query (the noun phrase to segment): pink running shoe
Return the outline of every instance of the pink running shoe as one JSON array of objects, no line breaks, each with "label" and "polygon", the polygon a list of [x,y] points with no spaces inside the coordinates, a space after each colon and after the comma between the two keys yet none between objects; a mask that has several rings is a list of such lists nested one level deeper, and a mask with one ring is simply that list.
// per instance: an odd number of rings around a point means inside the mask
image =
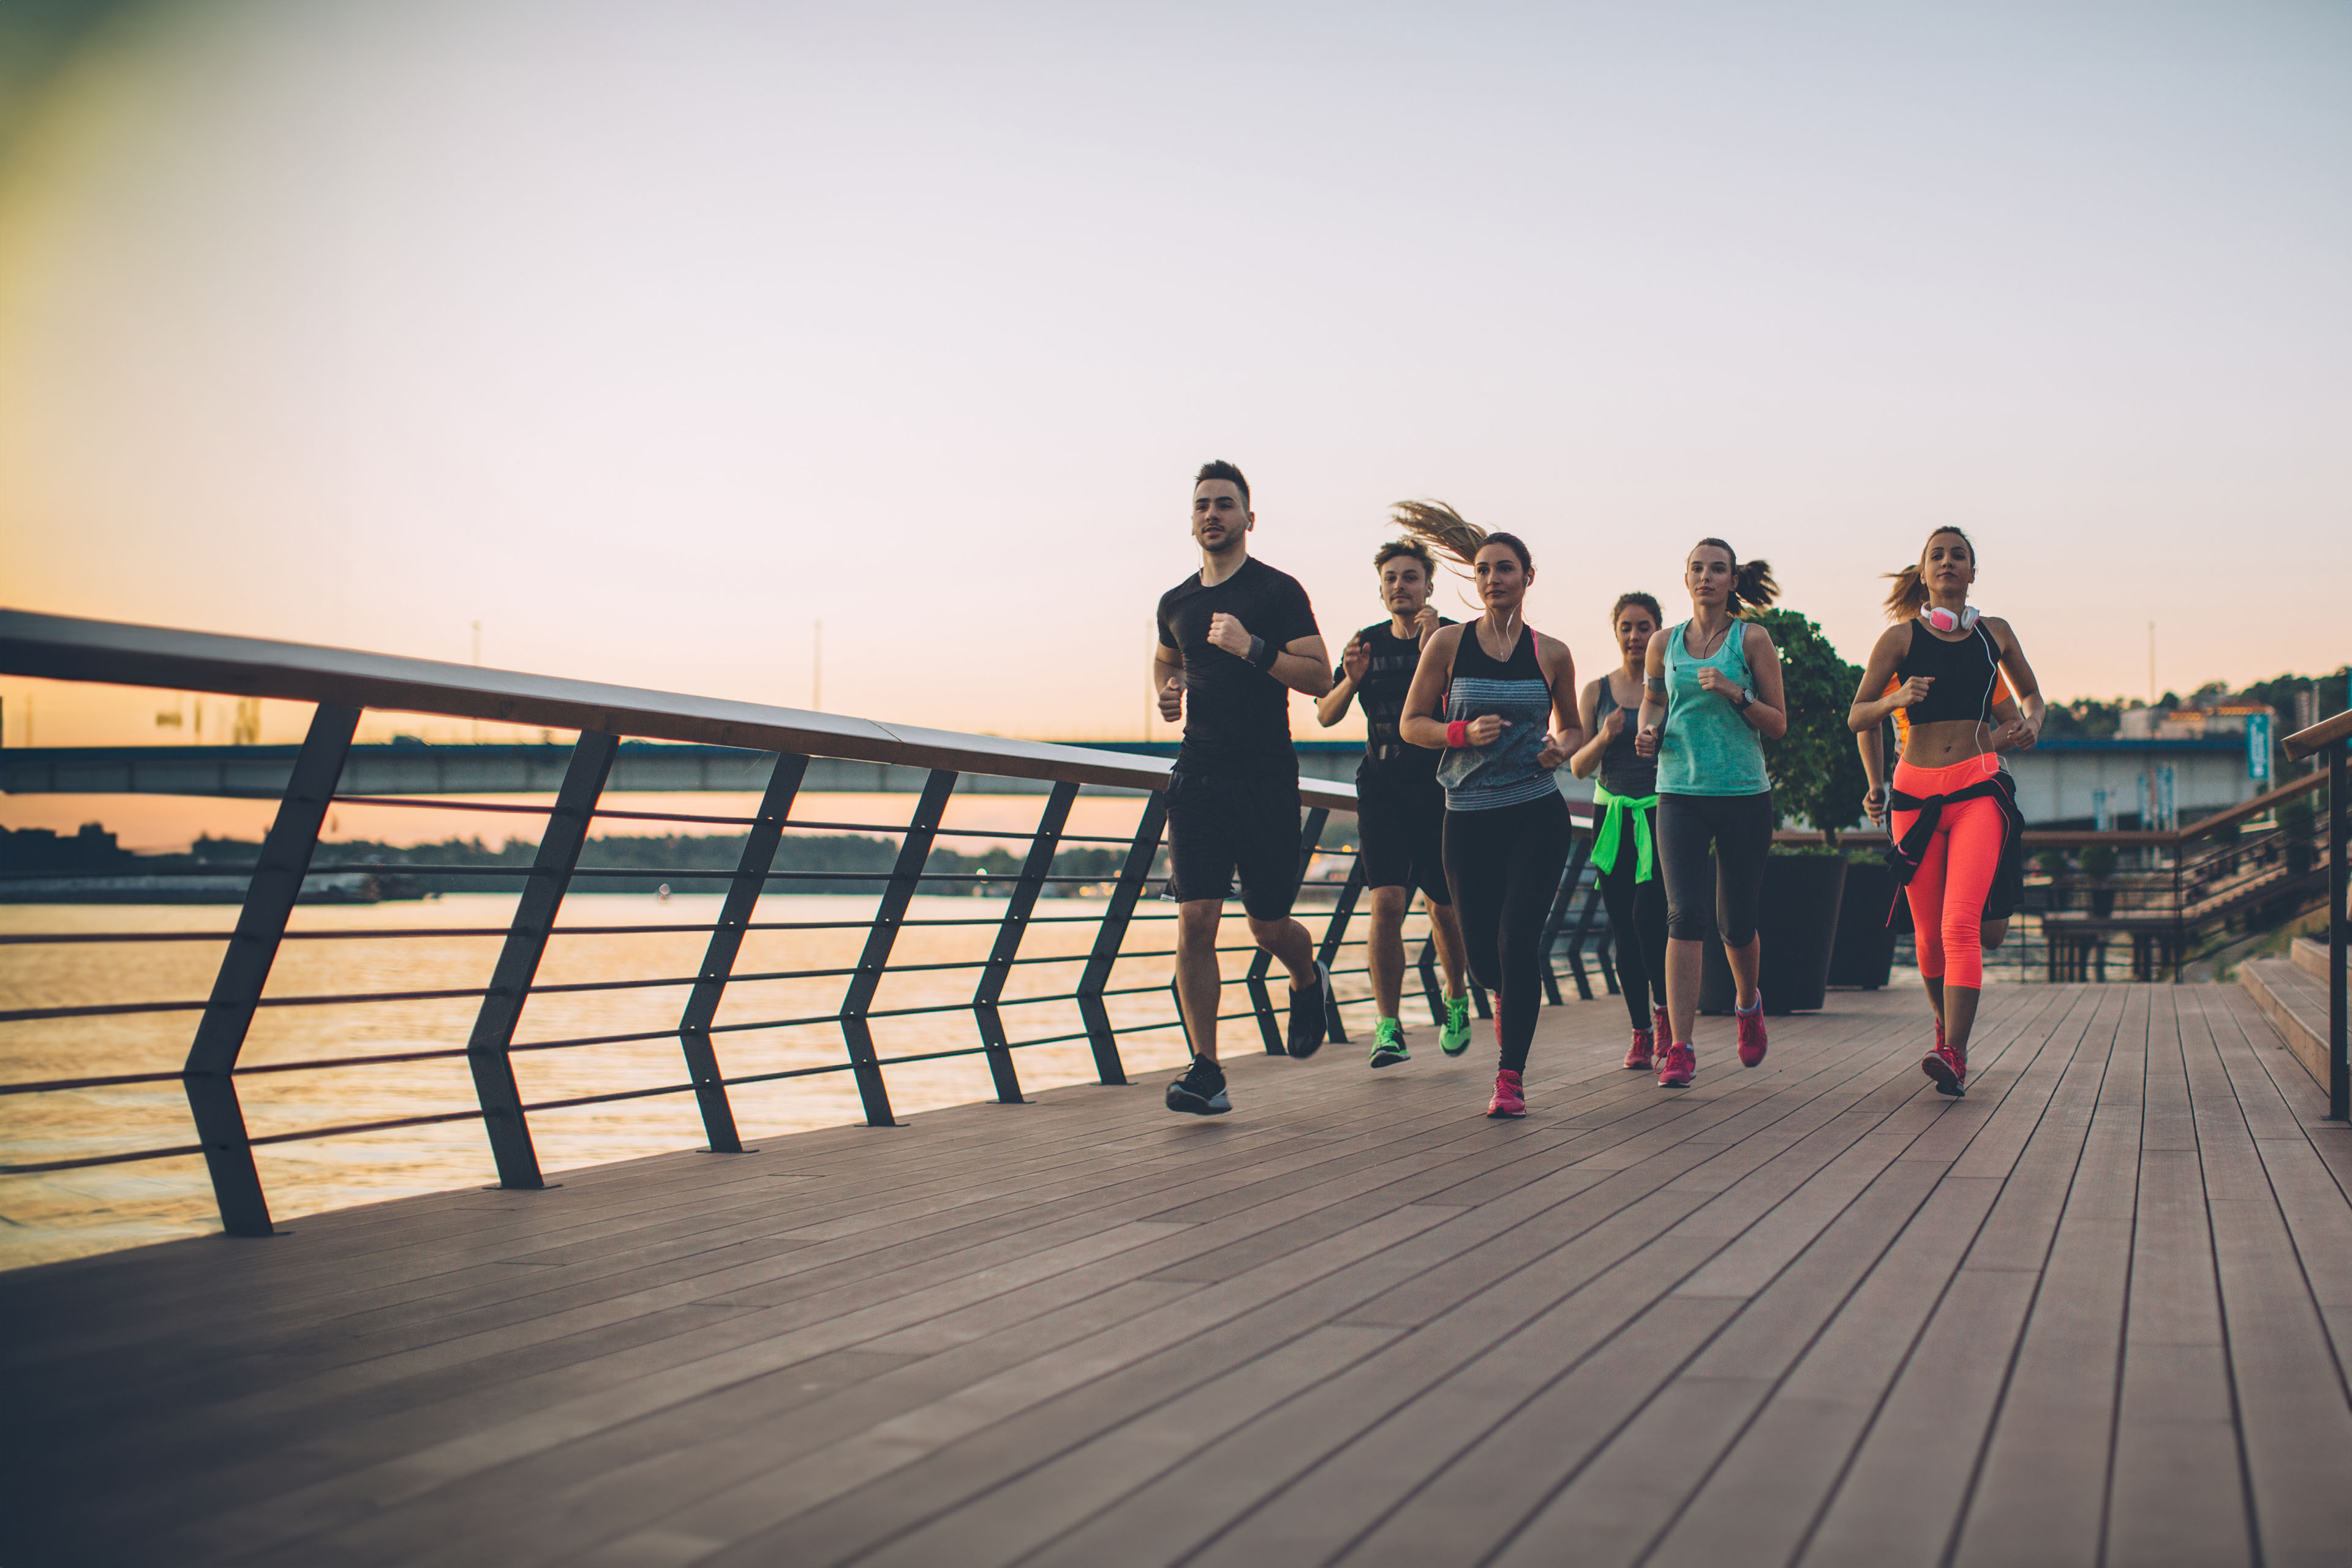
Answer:
[{"label": "pink running shoe", "polygon": [[1646,1070],[1652,1068],[1655,1037],[1651,1029],[1644,1028],[1633,1030],[1631,1047],[1622,1065],[1628,1069]]},{"label": "pink running shoe", "polygon": [[1696,1057],[1694,1047],[1688,1043],[1674,1043],[1664,1050],[1657,1079],[1659,1087],[1688,1087],[1694,1079],[1696,1068]]},{"label": "pink running shoe", "polygon": [[1939,1037],[1937,1045],[1922,1061],[1922,1070],[1934,1080],[1937,1092],[1953,1097],[1964,1097],[1967,1065],[1964,1052],[1952,1050]]},{"label": "pink running shoe", "polygon": [[1759,991],[1753,1009],[1734,1011],[1738,1028],[1738,1054],[1744,1068],[1758,1067],[1765,1058],[1768,1041]]},{"label": "pink running shoe", "polygon": [[1521,1073],[1509,1069],[1502,1069],[1497,1073],[1494,1093],[1486,1111],[1488,1118],[1517,1118],[1526,1115],[1526,1105],[1523,1098]]}]

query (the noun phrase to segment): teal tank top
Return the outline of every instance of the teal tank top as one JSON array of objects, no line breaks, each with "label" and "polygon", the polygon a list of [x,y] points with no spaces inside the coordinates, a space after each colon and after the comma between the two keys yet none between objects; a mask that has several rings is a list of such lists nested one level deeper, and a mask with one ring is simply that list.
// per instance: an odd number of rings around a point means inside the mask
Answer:
[{"label": "teal tank top", "polygon": [[1770,788],[1760,739],[1726,697],[1706,691],[1699,684],[1699,669],[1711,665],[1738,687],[1754,689],[1744,649],[1747,621],[1736,621],[1715,654],[1705,659],[1694,658],[1685,649],[1686,621],[1671,629],[1666,653],[1667,719],[1660,742],[1656,788],[1663,794],[1735,797],[1767,793]]}]

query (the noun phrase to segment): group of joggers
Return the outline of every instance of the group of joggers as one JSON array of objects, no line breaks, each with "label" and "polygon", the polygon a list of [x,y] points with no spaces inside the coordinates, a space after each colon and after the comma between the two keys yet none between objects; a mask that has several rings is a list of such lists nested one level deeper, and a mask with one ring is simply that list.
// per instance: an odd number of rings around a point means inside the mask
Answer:
[{"label": "group of joggers", "polygon": [[[1253,940],[1289,973],[1288,1054],[1309,1057],[1325,1042],[1331,978],[1290,909],[1299,879],[1297,765],[1287,722],[1290,692],[1309,695],[1327,728],[1360,702],[1369,731],[1357,775],[1359,855],[1371,908],[1368,965],[1378,1017],[1370,1061],[1378,1069],[1410,1059],[1400,1012],[1405,968],[1402,929],[1416,889],[1427,910],[1447,994],[1438,1046],[1450,1058],[1469,1047],[1469,980],[1493,993],[1499,1059],[1487,1116],[1525,1115],[1527,1063],[1541,1001],[1542,933],[1569,856],[1572,823],[1554,770],[1596,779],[1594,865],[1612,929],[1613,963],[1633,1029],[1624,1064],[1673,1089],[1692,1084],[1704,941],[1719,939],[1733,979],[1738,1056],[1750,1068],[1766,1058],[1759,910],[1776,819],[1763,745],[1788,727],[1780,656],[1754,612],[1778,595],[1769,566],[1708,537],[1685,554],[1689,617],[1670,627],[1651,595],[1624,593],[1610,613],[1618,664],[1580,690],[1566,644],[1528,626],[1523,609],[1537,567],[1522,539],[1477,528],[1438,502],[1401,502],[1392,512],[1402,532],[1373,557],[1386,620],[1352,634],[1334,668],[1299,583],[1249,555],[1249,485],[1237,467],[1215,460],[1195,476],[1191,521],[1202,567],[1160,599],[1152,677],[1162,717],[1186,724],[1168,789],[1169,896],[1178,901],[1177,991],[1193,1059],[1166,1092],[1171,1110],[1209,1115],[1231,1109],[1217,1050],[1221,910],[1236,880]],[[1967,604],[1977,554],[1959,529],[1937,528],[1886,597],[1887,618],[1848,713],[1869,784],[1864,810],[1890,831],[1897,891],[1890,921],[1908,910],[1937,1034],[1921,1067],[1941,1093],[1962,1095],[1986,948],[1999,943],[2021,882],[2021,824],[2000,753],[2034,743],[2043,701],[2013,630]],[[1466,624],[1442,617],[1431,605],[1440,559],[1471,578],[1483,613]],[[1879,741],[1891,716],[1902,739],[1890,782]]]}]

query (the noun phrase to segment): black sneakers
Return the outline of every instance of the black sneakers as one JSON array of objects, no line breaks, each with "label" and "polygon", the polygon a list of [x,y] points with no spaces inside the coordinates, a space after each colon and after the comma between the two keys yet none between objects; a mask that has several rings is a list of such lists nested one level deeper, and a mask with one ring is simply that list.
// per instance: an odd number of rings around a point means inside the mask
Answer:
[{"label": "black sneakers", "polygon": [[1291,1058],[1303,1059],[1313,1056],[1327,1040],[1327,1007],[1332,981],[1327,966],[1318,959],[1316,963],[1318,984],[1313,990],[1291,990],[1286,1047]]},{"label": "black sneakers", "polygon": [[1170,1110],[1200,1115],[1215,1115],[1228,1112],[1231,1108],[1222,1068],[1215,1062],[1195,1056],[1185,1074],[1167,1086],[1165,1102]]}]

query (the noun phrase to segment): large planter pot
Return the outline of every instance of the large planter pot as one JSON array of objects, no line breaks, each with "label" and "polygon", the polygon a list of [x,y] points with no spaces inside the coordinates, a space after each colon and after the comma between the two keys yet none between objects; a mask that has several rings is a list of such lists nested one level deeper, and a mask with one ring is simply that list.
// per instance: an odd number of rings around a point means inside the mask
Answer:
[{"label": "large planter pot", "polygon": [[[1774,1015],[1818,1009],[1823,1005],[1848,867],[1842,856],[1774,853],[1768,859],[1762,888],[1759,929],[1762,933],[1759,982],[1766,1012]],[[1700,1012],[1726,1016],[1735,1010],[1736,988],[1718,940],[1704,942]]]},{"label": "large planter pot", "polygon": [[1884,858],[1875,855],[1848,860],[1826,984],[1833,988],[1881,989],[1889,983],[1897,932],[1885,920],[1895,895],[1894,871]]}]

